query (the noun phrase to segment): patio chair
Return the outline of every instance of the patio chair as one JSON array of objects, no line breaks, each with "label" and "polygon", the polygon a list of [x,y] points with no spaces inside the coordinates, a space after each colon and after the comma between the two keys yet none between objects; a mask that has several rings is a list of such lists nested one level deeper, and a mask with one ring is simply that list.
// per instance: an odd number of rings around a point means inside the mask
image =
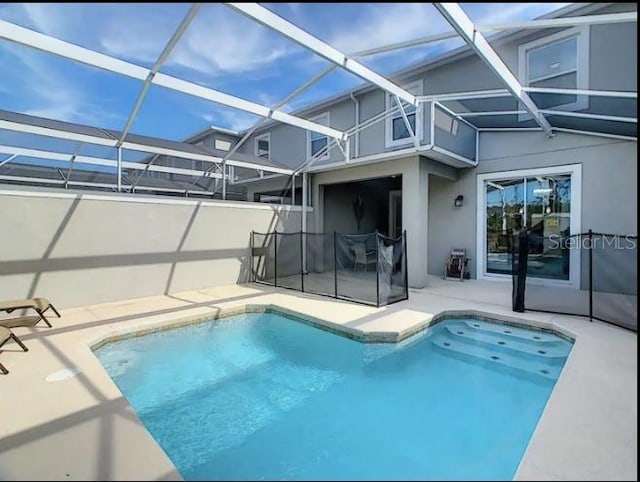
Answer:
[{"label": "patio chair", "polygon": [[[18,337],[14,334],[6,327],[0,326],[0,349],[6,343],[10,340],[14,341],[21,347],[24,352],[28,351],[28,348],[20,341]],[[9,372],[4,365],[0,363],[0,373],[8,374]]]},{"label": "patio chair", "polygon": [[352,247],[355,257],[353,271],[356,271],[358,264],[363,265],[367,272],[367,266],[370,262],[369,258],[371,255],[375,255],[375,251],[367,251],[364,243],[353,243]]},{"label": "patio chair", "polygon": [[32,298],[30,299],[24,299],[5,301],[0,301],[0,312],[4,311],[5,312],[10,313],[18,309],[32,309],[36,311],[41,319],[50,327],[53,327],[44,314],[44,312],[51,308],[59,319],[61,315],[59,313],[47,298]]},{"label": "patio chair", "polygon": [[445,272],[444,279],[455,279],[461,281],[466,277],[468,277],[467,267],[469,260],[466,255],[466,250],[461,248],[453,248],[451,251],[447,261],[445,264]]}]

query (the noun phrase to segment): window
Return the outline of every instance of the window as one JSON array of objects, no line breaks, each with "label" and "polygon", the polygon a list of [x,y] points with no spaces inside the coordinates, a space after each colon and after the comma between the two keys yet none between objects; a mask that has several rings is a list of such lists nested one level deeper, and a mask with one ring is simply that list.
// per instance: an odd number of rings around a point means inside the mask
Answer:
[{"label": "window", "polygon": [[284,196],[272,194],[258,193],[254,193],[254,202],[266,203],[275,204],[290,204],[291,199]]},{"label": "window", "polygon": [[[519,75],[522,85],[530,87],[572,89],[588,89],[589,79],[589,26],[572,28],[519,46]],[[588,107],[588,97],[566,94],[532,93],[532,97],[537,106],[542,109],[571,110],[580,110]],[[520,114],[520,120],[525,120],[529,118],[528,114]]]},{"label": "window", "polygon": [[454,136],[458,134],[459,121],[451,115],[441,109],[436,104],[436,108],[434,111],[434,121],[435,127],[444,131]]},{"label": "window", "polygon": [[[263,192],[257,192],[253,194],[253,201],[263,203],[277,204],[292,205],[292,193],[291,188],[287,189]],[[298,186],[295,190],[295,205],[302,205],[302,189]]]},{"label": "window", "polygon": [[255,154],[257,157],[261,157],[266,159],[270,159],[270,133],[266,133],[255,138]]},{"label": "window", "polygon": [[478,242],[479,263],[478,268],[479,277],[493,278],[511,274],[512,259],[509,250],[509,233],[516,235],[523,230],[540,235],[540,243],[530,247],[530,264],[528,268],[528,277],[564,284],[577,284],[579,263],[571,249],[552,240],[579,232],[581,170],[579,165],[547,168],[478,175],[478,225],[481,229]]},{"label": "window", "polygon": [[[398,110],[395,114],[390,116],[386,120],[385,133],[385,147],[393,147],[413,143],[412,139],[401,112]],[[409,125],[420,141],[423,137],[422,118],[422,110],[421,106],[417,111],[416,107],[403,102]],[[422,80],[402,86],[404,89],[416,95],[422,95],[423,89]],[[386,96],[386,109],[389,110],[397,105],[395,96],[388,94]]]},{"label": "window", "polygon": [[229,151],[231,147],[231,142],[229,141],[224,140],[220,139],[215,139],[214,145],[215,149],[225,151]]},{"label": "window", "polygon": [[[325,149],[329,141],[327,136],[317,132],[307,131],[307,159],[315,155]],[[330,120],[329,111],[310,119],[312,121],[326,126],[330,126]],[[328,160],[330,157],[330,150],[328,150],[317,159],[320,160]]]}]

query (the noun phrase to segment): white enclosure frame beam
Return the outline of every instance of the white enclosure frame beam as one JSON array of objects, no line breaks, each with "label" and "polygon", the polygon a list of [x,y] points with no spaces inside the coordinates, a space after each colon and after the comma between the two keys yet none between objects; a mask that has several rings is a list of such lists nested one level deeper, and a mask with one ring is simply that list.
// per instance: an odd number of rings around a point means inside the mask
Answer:
[{"label": "white enclosure frame beam", "polygon": [[[551,110],[549,109],[542,109],[541,112],[550,116],[561,116],[581,118],[619,122],[633,123],[637,123],[637,118],[633,117],[629,117],[609,115],[593,113]],[[526,114],[526,111],[518,110],[513,111],[497,111],[475,112],[461,112],[455,113],[455,115],[463,118],[492,116],[501,116]]]},{"label": "white enclosure frame beam", "polygon": [[540,87],[522,87],[526,92],[539,93],[560,94],[581,95],[601,97],[624,98],[637,99],[637,92],[625,91],[610,91],[600,90],[578,89],[547,88]]},{"label": "white enclosure frame beam", "polygon": [[554,131],[586,135],[595,137],[599,137],[615,139],[632,141],[637,143],[637,137],[596,132],[597,131],[587,131],[575,129],[554,127]]},{"label": "white enclosure frame beam", "polygon": [[[301,208],[302,212],[301,219],[301,230],[304,234],[307,229],[306,211],[308,195],[308,176],[306,172],[302,172],[302,191]],[[303,268],[306,264],[303,259]],[[307,243],[303,243],[303,247],[304,245]]]},{"label": "white enclosure frame beam", "polygon": [[[16,182],[52,184],[55,185],[62,185],[65,181],[54,179],[46,178],[0,175],[0,180],[4,180]],[[74,186],[111,189],[115,191],[117,187],[115,184],[97,183],[86,181],[71,181],[67,184]],[[135,189],[142,191],[147,191],[164,193],[168,192],[175,193],[179,193],[183,190],[170,188],[164,188],[145,186],[140,186]],[[208,191],[194,191],[195,194],[210,195],[215,193]],[[125,190],[130,192],[133,189],[129,186],[125,186]]]},{"label": "white enclosure frame beam", "polygon": [[121,147],[117,147],[117,158],[116,165],[117,187],[117,191],[120,192],[122,187],[122,149]]},{"label": "white enclosure frame beam", "polygon": [[118,147],[124,141],[132,126],[140,109],[148,91],[151,86],[153,78],[167,59],[188,27],[199,11],[201,5],[195,2],[190,8],[186,15],[179,25],[159,56],[146,78],[132,110],[123,129],[120,137]]},{"label": "white enclosure frame beam", "polygon": [[550,110],[543,110],[540,111],[550,116],[562,116],[580,118],[609,121],[631,123],[637,123],[637,118],[631,117],[616,116],[600,114],[579,112],[564,111]]},{"label": "white enclosure frame beam", "polygon": [[132,184],[132,189],[136,187],[136,186],[143,177],[148,170],[148,167],[152,165],[160,156],[161,155],[155,154],[149,161],[145,162],[146,165],[145,170],[141,171]]},{"label": "white enclosure frame beam", "polygon": [[[167,148],[163,148],[125,141],[122,145],[124,149],[170,156],[191,160],[200,160],[217,164],[222,164],[225,158],[204,154],[190,153]],[[236,160],[228,160],[225,164],[252,169],[262,169],[266,171],[282,174],[290,174],[294,171],[291,169],[275,167]]]},{"label": "white enclosure frame beam", "polygon": [[278,32],[304,47],[352,73],[390,93],[399,97],[412,105],[416,105],[416,97],[384,77],[378,74],[359,62],[349,57],[340,51],[295,25],[256,3],[225,3],[230,7],[250,18]]},{"label": "white enclosure frame beam", "polygon": [[418,38],[411,40],[387,45],[360,51],[350,54],[351,57],[365,57],[410,48],[448,39],[459,37],[458,32],[450,31]]},{"label": "white enclosure frame beam", "polygon": [[[4,145],[0,145],[0,153],[11,154],[14,156],[20,156],[60,161],[71,162],[71,158],[69,154],[60,153],[37,149],[26,148]],[[203,171],[189,169],[155,165],[151,166],[142,163],[136,162],[121,161],[121,167],[125,169],[136,170],[146,170],[158,172],[188,175],[199,175],[206,174],[206,177],[213,178],[222,178],[221,174],[215,173],[207,173]],[[72,161],[76,163],[114,167],[118,168],[118,161],[116,160],[77,155]]]},{"label": "white enclosure frame beam", "polygon": [[[4,175],[0,175],[0,180],[4,180],[17,182],[36,183],[50,184],[59,185],[63,185],[65,181],[63,180],[44,178],[30,177],[16,176]],[[77,185],[89,187],[110,188],[114,190],[117,186],[113,184],[109,184],[86,182],[69,182],[69,185]]]},{"label": "white enclosure frame beam", "polygon": [[9,157],[1,161],[0,162],[0,167],[1,167],[10,162],[20,156],[17,154],[11,154]]},{"label": "white enclosure frame beam", "polygon": [[[416,149],[420,147],[420,142],[416,135],[416,133],[411,126],[406,113],[404,106],[402,105],[401,100],[398,96],[395,96],[396,103],[400,106],[400,112],[403,119],[404,124]],[[418,124],[417,121],[419,113],[417,111],[415,116],[416,122],[416,128]]]},{"label": "white enclosure frame beam", "polygon": [[471,117],[496,116],[511,115],[515,115],[526,114],[528,111],[520,110],[514,110],[510,111],[496,111],[474,112],[456,112],[455,114],[460,117],[466,118]]},{"label": "white enclosure frame beam", "polygon": [[579,17],[569,17],[515,22],[488,24],[480,24],[475,28],[479,31],[488,31],[518,29],[531,29],[550,28],[567,27],[585,25],[637,22],[637,12],[626,12],[621,13],[594,15],[587,15]]},{"label": "white enclosure frame beam", "polygon": [[490,98],[513,97],[512,93],[506,89],[493,89],[487,90],[461,92],[442,94],[436,94],[421,96],[417,97],[420,102],[442,101],[440,102],[446,101]]},{"label": "white enclosure frame beam", "polygon": [[294,174],[292,174],[291,179],[292,186],[291,190],[292,196],[291,204],[294,205],[295,205],[296,198],[295,197],[295,188],[296,190],[295,181],[296,175]]},{"label": "white enclosure frame beam", "polygon": [[476,28],[471,20],[457,3],[433,3],[436,8],[463,38],[469,46],[490,68],[505,84],[507,88],[528,112],[549,137],[553,136],[552,127],[521,85],[484,37]]},{"label": "white enclosure frame beam", "polygon": [[112,138],[105,138],[94,136],[70,132],[51,128],[47,128],[33,125],[10,121],[0,120],[0,129],[8,130],[30,134],[40,135],[60,139],[69,140],[111,147],[115,147],[116,140]]},{"label": "white enclosure frame beam", "polygon": [[222,166],[222,199],[226,201],[226,196],[227,176],[227,168],[225,163],[223,163]]},{"label": "white enclosure frame beam", "polygon": [[74,152],[70,158],[69,163],[69,168],[65,177],[65,181],[64,188],[66,189],[72,173],[74,165],[74,162],[77,156],[79,151],[81,150],[83,145],[82,143],[78,143]]},{"label": "white enclosure frame beam", "polygon": [[[113,57],[78,46],[71,43],[0,20],[0,38],[31,47],[59,56],[122,75],[145,81],[152,70]],[[341,131],[283,112],[274,112],[268,107],[190,82],[158,72],[152,79],[152,83],[163,87],[251,113],[263,117],[271,118],[293,126],[317,132],[341,140],[345,135]]]}]

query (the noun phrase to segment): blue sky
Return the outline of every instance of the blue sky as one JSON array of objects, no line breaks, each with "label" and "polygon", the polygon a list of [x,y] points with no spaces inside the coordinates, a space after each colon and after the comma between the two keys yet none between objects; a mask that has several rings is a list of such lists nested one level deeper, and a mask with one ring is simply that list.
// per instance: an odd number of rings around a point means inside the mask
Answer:
[{"label": "blue sky", "polygon": [[[266,105],[273,105],[328,65],[326,61],[262,26],[219,4],[206,4],[160,71]],[[86,66],[4,41],[0,41],[0,108],[56,119],[116,129],[122,129],[140,89],[141,82]],[[6,4],[0,4],[0,18],[127,61],[150,67],[188,10],[189,4]],[[263,4],[268,8],[346,53],[407,40],[450,30],[443,18],[428,3],[358,4]],[[175,139],[181,139],[212,124],[233,129],[245,129],[257,120],[255,116],[159,87],[152,86],[132,129],[135,133]],[[557,3],[463,4],[463,8],[474,21],[481,23],[533,18],[566,5]],[[457,39],[368,58],[363,62],[380,73],[388,73],[460,45],[461,41]],[[337,70],[284,108],[290,111],[343,91],[363,82],[351,74]]]}]

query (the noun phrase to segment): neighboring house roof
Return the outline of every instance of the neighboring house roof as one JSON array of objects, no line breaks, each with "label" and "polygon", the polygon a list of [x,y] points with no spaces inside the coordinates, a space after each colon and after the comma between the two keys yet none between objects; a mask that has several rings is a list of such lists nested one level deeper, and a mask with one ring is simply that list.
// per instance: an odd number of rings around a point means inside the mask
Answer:
[{"label": "neighboring house roof", "polygon": [[[87,136],[102,144],[103,140],[105,145],[111,145],[123,136],[121,131],[106,129],[45,118],[8,111],[0,109],[0,121],[5,121],[10,123],[56,131],[75,136],[78,141],[82,142],[82,136]],[[171,156],[171,151],[187,156],[191,155],[223,158],[229,153],[216,149],[204,149],[194,144],[190,143],[157,138],[129,133],[126,137],[124,148],[128,149],[126,143],[135,144],[140,147],[140,151],[145,152],[144,147],[161,149],[167,151],[166,155]],[[243,163],[250,165],[264,166],[265,170],[273,168],[290,170],[289,167],[275,161],[248,154],[234,153],[233,158],[228,164]],[[46,131],[34,131],[33,134],[46,135]],[[32,148],[38,148],[31,146],[22,146]]]},{"label": "neighboring house roof", "polygon": [[191,135],[181,142],[192,143],[198,142],[209,135],[215,133],[219,133],[228,136],[241,137],[241,132],[212,125],[210,125],[192,135]]},{"label": "neighboring house roof", "polygon": [[[69,187],[73,189],[85,188],[94,189],[103,189],[107,191],[115,191],[116,187],[115,173],[90,171],[77,167],[69,173],[62,169],[49,166],[39,166],[16,163],[11,163],[0,167],[0,177],[3,184],[20,184],[24,183],[40,185],[44,186],[54,184],[62,185],[68,182]],[[167,193],[181,193],[188,189],[191,196],[200,194],[211,195],[213,179],[202,179],[193,186],[189,180],[168,179],[157,177],[145,177],[137,184],[135,189],[139,191],[149,191]],[[241,186],[228,185],[226,194],[242,196],[247,190]],[[129,178],[128,173],[123,171],[123,185],[126,190],[132,185],[134,177]]]}]

